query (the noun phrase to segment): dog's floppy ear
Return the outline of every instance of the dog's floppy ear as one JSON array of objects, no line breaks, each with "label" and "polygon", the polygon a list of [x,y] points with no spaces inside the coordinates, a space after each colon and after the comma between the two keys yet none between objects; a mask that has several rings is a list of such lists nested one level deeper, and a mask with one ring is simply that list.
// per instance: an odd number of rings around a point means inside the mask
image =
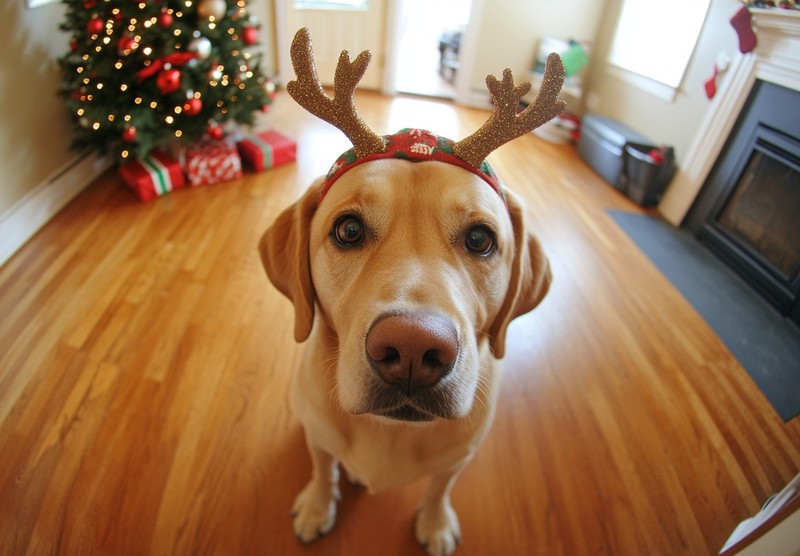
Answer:
[{"label": "dog's floppy ear", "polygon": [[526,230],[524,215],[524,208],[520,201],[513,193],[506,191],[509,209],[514,232],[514,257],[510,279],[505,299],[501,308],[489,330],[490,346],[496,358],[501,359],[505,353],[505,340],[507,328],[511,320],[535,308],[545,296],[550,286],[551,276],[549,261],[535,236]]},{"label": "dog's floppy ear", "polygon": [[263,235],[259,243],[259,253],[268,277],[275,287],[293,302],[295,310],[295,323],[294,334],[296,342],[302,342],[309,336],[313,324],[315,295],[311,276],[309,254],[309,241],[311,220],[317,208],[319,199],[322,179],[315,182],[300,199],[281,213]]}]

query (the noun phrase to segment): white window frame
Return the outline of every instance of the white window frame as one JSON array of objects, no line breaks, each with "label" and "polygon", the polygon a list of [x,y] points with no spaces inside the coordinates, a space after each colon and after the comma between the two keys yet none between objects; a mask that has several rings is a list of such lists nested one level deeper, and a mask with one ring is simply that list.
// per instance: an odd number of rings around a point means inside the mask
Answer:
[{"label": "white window frame", "polygon": [[708,12],[710,0],[623,0],[620,15],[608,57],[609,73],[660,98],[671,102],[681,84]]}]

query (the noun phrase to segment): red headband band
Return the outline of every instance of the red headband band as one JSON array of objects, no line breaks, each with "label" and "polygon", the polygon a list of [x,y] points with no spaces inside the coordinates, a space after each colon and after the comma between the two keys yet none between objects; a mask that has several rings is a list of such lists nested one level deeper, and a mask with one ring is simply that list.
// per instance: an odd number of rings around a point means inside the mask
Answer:
[{"label": "red headband band", "polygon": [[351,149],[343,153],[331,167],[325,179],[320,196],[320,201],[339,177],[351,169],[363,163],[375,160],[393,158],[403,159],[412,162],[435,161],[451,164],[462,168],[480,177],[506,202],[504,194],[498,178],[489,164],[484,159],[479,168],[469,164],[454,154],[453,149],[455,143],[451,140],[437,135],[427,130],[406,128],[395,134],[384,136],[386,147],[384,152],[370,154],[360,157],[355,154],[355,150]]}]

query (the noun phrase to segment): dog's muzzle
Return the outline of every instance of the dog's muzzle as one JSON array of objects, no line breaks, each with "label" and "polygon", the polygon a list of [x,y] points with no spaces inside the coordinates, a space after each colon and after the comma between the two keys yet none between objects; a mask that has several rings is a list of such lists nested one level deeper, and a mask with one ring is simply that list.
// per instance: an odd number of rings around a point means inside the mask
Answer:
[{"label": "dog's muzzle", "polygon": [[429,312],[411,312],[384,315],[375,321],[370,328],[365,341],[366,356],[371,367],[383,383],[373,398],[373,407],[370,412],[389,418],[406,421],[424,421],[447,416],[449,411],[441,392],[437,392],[437,385],[452,371],[459,354],[459,345],[457,332],[451,320],[440,314]]}]

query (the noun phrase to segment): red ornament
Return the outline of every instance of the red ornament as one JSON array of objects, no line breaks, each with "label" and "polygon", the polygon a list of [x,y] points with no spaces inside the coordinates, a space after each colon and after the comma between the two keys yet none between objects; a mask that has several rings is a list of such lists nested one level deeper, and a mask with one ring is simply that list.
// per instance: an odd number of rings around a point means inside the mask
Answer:
[{"label": "red ornament", "polygon": [[127,143],[134,142],[137,137],[137,131],[135,126],[130,125],[125,127],[122,133],[122,140]]},{"label": "red ornament", "polygon": [[179,70],[170,67],[166,67],[158,73],[156,79],[157,85],[161,94],[165,95],[173,92],[179,89],[181,85],[181,74]]},{"label": "red ornament", "polygon": [[186,101],[183,107],[183,111],[186,115],[193,116],[197,115],[201,111],[202,107],[202,102],[200,99],[192,97]]},{"label": "red ornament", "polygon": [[118,49],[120,53],[124,53],[126,54],[136,46],[136,43],[134,37],[127,35],[123,35],[118,42]]},{"label": "red ornament", "polygon": [[243,42],[247,45],[254,45],[258,43],[258,28],[250,26],[243,28],[242,36]]},{"label": "red ornament", "polygon": [[105,26],[105,22],[102,18],[95,16],[90,19],[87,24],[87,32],[91,35],[96,35],[100,34],[103,30]]},{"label": "red ornament", "polygon": [[208,128],[207,132],[211,139],[217,140],[221,139],[224,135],[223,131],[221,127],[215,123],[211,123]]},{"label": "red ornament", "polygon": [[96,4],[96,0],[84,0],[83,5],[84,8],[88,10],[94,8]]},{"label": "red ornament", "polygon": [[160,28],[165,29],[171,26],[173,22],[173,17],[171,13],[164,11],[158,17],[157,23]]}]

